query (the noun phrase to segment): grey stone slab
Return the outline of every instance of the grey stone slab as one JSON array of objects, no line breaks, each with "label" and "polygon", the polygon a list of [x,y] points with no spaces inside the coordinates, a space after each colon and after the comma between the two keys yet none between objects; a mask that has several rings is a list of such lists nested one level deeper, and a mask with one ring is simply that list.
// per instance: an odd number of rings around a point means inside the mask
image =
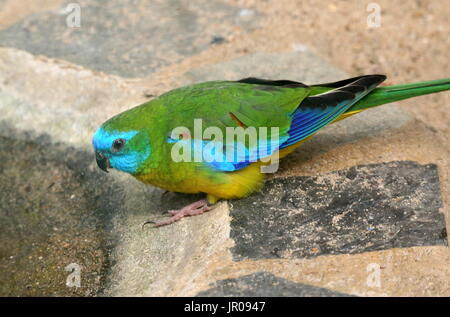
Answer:
[{"label": "grey stone slab", "polygon": [[252,274],[236,278],[228,279],[217,281],[213,287],[205,291],[199,293],[197,296],[202,297],[236,297],[240,296],[257,297],[332,297],[346,297],[351,295],[333,291],[327,289],[290,281],[267,272],[259,272]]},{"label": "grey stone slab", "polygon": [[144,77],[160,67],[168,65],[198,53],[213,44],[215,38],[232,36],[238,28],[245,31],[252,30],[258,23],[258,14],[244,15],[240,14],[242,8],[229,5],[219,0],[207,0],[193,1],[179,0],[157,1],[135,0],[114,0],[104,1],[82,0],[77,2],[81,9],[80,27],[69,27],[66,21],[74,11],[66,10],[68,4],[74,1],[66,1],[58,11],[34,14],[0,32],[0,45],[18,48],[37,54],[63,59],[97,70],[126,77]]},{"label": "grey stone slab", "polygon": [[399,161],[388,163],[360,166],[315,177],[297,177],[279,178],[268,181],[262,191],[246,199],[232,202],[231,236],[235,242],[232,252],[235,260],[270,258],[304,258],[327,254],[336,254],[357,253],[394,248],[431,245],[447,245],[447,240],[442,238],[442,232],[445,227],[444,215],[438,210],[442,205],[437,167],[433,164],[422,165],[409,161]]},{"label": "grey stone slab", "polygon": [[[0,136],[0,296],[90,296],[102,293],[110,265],[110,250],[115,243],[115,239],[111,233],[111,217],[122,207],[123,191],[99,171],[88,169],[92,162],[92,154],[60,143],[52,143],[49,136],[41,136],[36,138],[11,130],[10,137]],[[66,287],[66,281],[69,274],[65,269],[71,262],[80,266],[81,287]],[[20,138],[12,138],[15,133],[22,134]],[[2,131],[7,128],[2,123]]]}]

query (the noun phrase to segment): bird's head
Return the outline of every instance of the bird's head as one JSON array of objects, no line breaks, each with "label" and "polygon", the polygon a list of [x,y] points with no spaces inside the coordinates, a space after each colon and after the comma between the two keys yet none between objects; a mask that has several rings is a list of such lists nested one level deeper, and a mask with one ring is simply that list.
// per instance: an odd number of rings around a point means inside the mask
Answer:
[{"label": "bird's head", "polygon": [[134,130],[120,130],[104,124],[95,132],[92,142],[94,148],[96,161],[99,168],[106,172],[108,171],[108,168],[114,168],[121,171],[132,174],[138,173],[144,161],[150,156],[151,150],[149,139],[147,135],[144,131]]}]

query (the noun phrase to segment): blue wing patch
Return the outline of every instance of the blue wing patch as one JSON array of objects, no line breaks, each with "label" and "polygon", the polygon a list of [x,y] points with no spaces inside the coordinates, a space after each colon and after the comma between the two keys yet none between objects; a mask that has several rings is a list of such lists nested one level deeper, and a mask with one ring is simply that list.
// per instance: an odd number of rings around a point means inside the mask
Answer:
[{"label": "blue wing patch", "polygon": [[285,148],[298,142],[313,134],[323,127],[330,123],[347,110],[351,105],[346,106],[341,104],[340,107],[328,107],[324,109],[298,109],[294,112],[291,126],[288,132],[289,137],[286,142],[281,145],[281,149]]}]

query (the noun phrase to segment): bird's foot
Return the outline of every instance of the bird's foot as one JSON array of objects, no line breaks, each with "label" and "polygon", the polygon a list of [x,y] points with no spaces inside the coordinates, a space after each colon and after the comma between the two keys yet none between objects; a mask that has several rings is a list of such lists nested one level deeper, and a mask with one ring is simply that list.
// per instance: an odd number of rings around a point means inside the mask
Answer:
[{"label": "bird's foot", "polygon": [[179,220],[184,217],[191,216],[199,215],[205,212],[210,210],[212,208],[208,205],[208,201],[205,199],[203,199],[186,206],[181,209],[177,210],[171,210],[167,212],[172,216],[166,220],[156,221],[148,221],[143,224],[144,226],[149,223],[154,224],[154,227],[158,227],[171,224]]}]

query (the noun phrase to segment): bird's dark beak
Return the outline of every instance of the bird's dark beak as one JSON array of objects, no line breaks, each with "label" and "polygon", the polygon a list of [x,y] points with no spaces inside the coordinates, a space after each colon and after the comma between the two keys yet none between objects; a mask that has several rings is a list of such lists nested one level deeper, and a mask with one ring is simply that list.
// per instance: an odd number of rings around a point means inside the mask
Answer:
[{"label": "bird's dark beak", "polygon": [[109,171],[106,169],[110,168],[110,163],[108,158],[106,157],[101,153],[97,151],[95,153],[96,162],[99,168],[104,171],[107,172]]}]

